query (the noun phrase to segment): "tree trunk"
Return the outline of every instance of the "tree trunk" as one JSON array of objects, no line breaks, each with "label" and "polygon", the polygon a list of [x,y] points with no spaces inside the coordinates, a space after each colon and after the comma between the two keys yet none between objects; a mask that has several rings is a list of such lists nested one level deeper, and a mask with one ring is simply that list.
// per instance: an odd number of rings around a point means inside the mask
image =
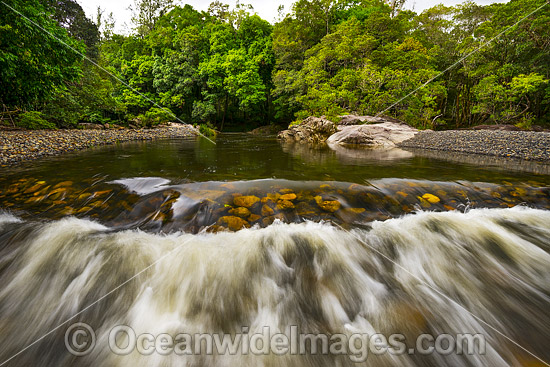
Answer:
[{"label": "tree trunk", "polygon": [[221,124],[220,129],[220,131],[223,131],[225,121],[227,113],[228,105],[228,96],[226,93],[224,105],[224,110]]}]

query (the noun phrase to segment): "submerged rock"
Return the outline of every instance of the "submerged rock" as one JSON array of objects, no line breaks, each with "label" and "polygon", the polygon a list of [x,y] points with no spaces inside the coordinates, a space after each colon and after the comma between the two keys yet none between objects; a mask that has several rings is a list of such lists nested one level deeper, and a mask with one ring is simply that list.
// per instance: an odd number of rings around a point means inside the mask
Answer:
[{"label": "submerged rock", "polygon": [[261,200],[256,196],[238,196],[234,198],[234,202],[235,206],[249,208]]},{"label": "submerged rock", "polygon": [[341,205],[339,201],[333,200],[324,200],[321,196],[317,196],[314,198],[318,206],[325,211],[333,213],[339,210]]},{"label": "submerged rock", "polygon": [[252,214],[248,217],[248,220],[252,223],[256,222],[262,218],[260,215]]},{"label": "submerged rock", "polygon": [[305,202],[301,202],[296,205],[296,209],[297,215],[301,217],[310,216],[318,214],[318,210],[317,210],[307,203]]},{"label": "submerged rock", "polygon": [[251,214],[250,210],[248,208],[242,207],[239,207],[229,210],[229,213],[242,218],[248,218]]},{"label": "submerged rock", "polygon": [[426,200],[432,204],[439,203],[440,201],[439,197],[436,196],[432,194],[427,193],[422,196],[422,197],[425,201]]},{"label": "submerged rock", "polygon": [[245,220],[239,217],[235,216],[225,216],[218,219],[218,225],[225,226],[229,229],[233,231],[237,231],[242,229],[245,228],[250,228],[250,224]]},{"label": "submerged rock", "polygon": [[289,194],[282,195],[280,198],[280,200],[287,200],[291,201],[296,199],[297,198],[296,194],[292,193],[287,193]]},{"label": "submerged rock", "polygon": [[269,206],[266,204],[264,204],[261,210],[261,215],[264,216],[272,216],[274,214],[274,210]]},{"label": "submerged rock", "polygon": [[339,217],[345,222],[353,222],[359,219],[360,219],[361,215],[366,212],[366,208],[344,208],[346,209],[342,209],[339,213]]},{"label": "submerged rock", "polygon": [[294,204],[290,201],[288,200],[279,200],[277,204],[277,209],[280,210],[290,210],[295,208]]}]

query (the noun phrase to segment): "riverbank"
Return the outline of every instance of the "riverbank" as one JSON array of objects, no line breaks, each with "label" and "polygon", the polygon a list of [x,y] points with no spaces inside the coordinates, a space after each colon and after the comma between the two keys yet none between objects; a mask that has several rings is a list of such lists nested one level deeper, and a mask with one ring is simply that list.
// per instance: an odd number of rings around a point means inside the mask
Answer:
[{"label": "riverbank", "polygon": [[421,131],[412,138],[402,142],[398,146],[402,148],[411,148],[433,150],[471,154],[478,154],[490,156],[512,158],[533,161],[550,162],[550,133],[544,132],[510,131],[488,130],[449,130],[447,131]]},{"label": "riverbank", "polygon": [[115,144],[121,142],[186,137],[195,135],[193,126],[188,125],[174,124],[170,126],[165,126],[152,129],[118,129],[96,130],[46,130],[24,131],[10,131],[0,130],[0,166],[8,166],[21,162],[83,149],[95,146]]}]

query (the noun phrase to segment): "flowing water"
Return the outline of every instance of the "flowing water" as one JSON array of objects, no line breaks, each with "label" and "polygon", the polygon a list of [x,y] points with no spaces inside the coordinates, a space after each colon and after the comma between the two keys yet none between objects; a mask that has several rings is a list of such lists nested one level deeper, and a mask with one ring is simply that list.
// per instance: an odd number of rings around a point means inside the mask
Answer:
[{"label": "flowing water", "polygon": [[[90,150],[3,169],[0,179],[0,314],[0,366],[542,366],[550,360],[550,177],[547,165],[513,163],[509,165],[479,158],[459,159],[396,149],[388,151],[315,148],[279,144],[275,139],[239,134],[220,135],[215,146],[203,140],[188,139],[126,144]],[[471,354],[459,351],[420,353],[418,335],[456,336],[464,334],[481,336],[485,347]],[[216,337],[229,336],[241,343],[236,351],[208,351],[208,340],[194,350],[199,333]],[[330,338],[328,352],[309,344],[292,351],[293,331]],[[372,335],[399,335],[403,351],[378,350],[367,342]],[[267,334],[270,343],[274,334],[284,335],[292,347],[259,351],[256,337]],[[94,334],[72,334],[74,323],[86,323]],[[137,347],[119,351],[136,343],[129,331],[113,333],[120,325],[131,328],[137,337]],[[336,340],[353,341],[343,353],[336,346]],[[188,335],[190,348],[180,342]]]}]

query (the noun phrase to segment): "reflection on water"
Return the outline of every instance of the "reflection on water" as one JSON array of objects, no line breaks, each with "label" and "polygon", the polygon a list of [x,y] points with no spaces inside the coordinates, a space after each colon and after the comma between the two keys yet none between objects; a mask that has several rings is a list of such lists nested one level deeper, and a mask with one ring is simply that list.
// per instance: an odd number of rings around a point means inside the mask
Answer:
[{"label": "reflection on water", "polygon": [[371,165],[376,166],[389,161],[396,161],[404,159],[410,159],[414,157],[414,154],[398,148],[350,148],[337,144],[333,144],[328,146],[314,147],[306,144],[291,142],[285,142],[281,141],[280,143],[284,152],[289,154],[313,165],[324,164],[328,164],[332,159],[336,159],[341,165],[360,166],[364,166]]},{"label": "reflection on water", "polygon": [[549,176],[537,175],[512,169],[504,170],[480,166],[483,157],[476,156],[475,160],[468,163],[452,162],[434,157],[417,156],[401,150],[352,150],[345,148],[313,147],[298,144],[282,145],[273,137],[258,137],[247,134],[222,134],[216,139],[217,146],[205,140],[194,138],[164,141],[127,143],[44,159],[39,162],[31,162],[4,172],[0,177],[0,183],[28,177],[48,181],[57,181],[60,177],[77,183],[92,177],[100,177],[109,180],[136,177],[161,177],[176,182],[228,181],[251,180],[271,178],[301,181],[338,181],[364,184],[367,180],[386,178],[400,178],[439,181],[462,181],[501,183],[505,181],[518,182],[533,180],[546,184],[550,183]]}]

